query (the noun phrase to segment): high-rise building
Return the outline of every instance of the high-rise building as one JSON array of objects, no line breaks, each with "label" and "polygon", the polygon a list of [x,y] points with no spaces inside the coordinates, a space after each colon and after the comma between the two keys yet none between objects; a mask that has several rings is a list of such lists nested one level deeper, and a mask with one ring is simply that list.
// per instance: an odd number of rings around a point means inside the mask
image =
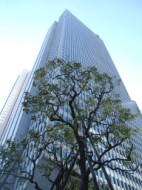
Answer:
[{"label": "high-rise building", "polygon": [[[48,60],[51,60],[56,57],[60,58],[66,61],[76,61],[82,63],[83,66],[96,66],[100,72],[107,72],[111,76],[115,76],[118,78],[120,78],[119,74],[107,50],[103,41],[98,35],[94,33],[68,11],[67,10],[60,16],[59,22],[55,22],[49,30],[47,34],[34,66],[31,72],[27,78],[23,86],[22,92],[19,96],[15,106],[16,111],[14,112],[14,116],[12,120],[8,124],[7,129],[9,129],[4,137],[2,142],[4,143],[6,139],[11,138],[19,138],[24,137],[27,133],[30,127],[30,117],[23,112],[21,103],[23,99],[23,91],[33,91],[36,90],[32,88],[32,79],[34,71],[38,68],[47,64]],[[118,170],[112,171],[107,168],[107,172],[110,178],[115,190],[138,190],[142,189],[142,179],[140,170],[136,172],[132,175],[128,174],[124,174]],[[120,95],[122,101],[125,106],[130,108],[134,114],[138,114],[139,110],[135,102],[131,100],[123,83],[116,89]],[[139,129],[141,133],[136,137],[138,138],[133,140],[135,145],[136,145],[138,154],[142,151],[142,140],[141,136],[142,132],[142,117],[140,114],[136,120],[129,124],[131,127],[135,127]],[[106,183],[107,183],[105,178],[101,170],[97,174],[97,179]],[[18,190],[22,189],[20,186],[16,185],[14,190]]]},{"label": "high-rise building", "polygon": [[15,114],[14,110],[17,108],[14,109],[17,100],[20,95],[20,93],[22,89],[24,83],[28,74],[28,71],[24,70],[18,77],[8,97],[1,111],[0,116],[0,142],[4,141],[2,140],[3,138],[7,139],[5,132],[6,133],[8,134],[8,131],[11,129],[6,128],[10,125],[8,123],[10,122]]}]

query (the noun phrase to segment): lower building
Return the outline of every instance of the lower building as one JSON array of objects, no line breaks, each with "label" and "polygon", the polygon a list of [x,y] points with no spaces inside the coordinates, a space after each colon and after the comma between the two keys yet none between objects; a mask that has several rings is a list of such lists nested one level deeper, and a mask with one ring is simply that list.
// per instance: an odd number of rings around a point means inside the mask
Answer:
[{"label": "lower building", "polygon": [[11,133],[7,131],[11,130],[10,131],[12,130],[7,128],[9,125],[10,121],[15,114],[14,109],[15,105],[17,100],[20,95],[20,93],[25,82],[26,78],[28,74],[28,71],[24,70],[17,79],[6,101],[6,102],[3,107],[0,114],[0,142],[4,141],[1,139],[5,138],[8,139],[8,136],[7,138],[6,133]]}]

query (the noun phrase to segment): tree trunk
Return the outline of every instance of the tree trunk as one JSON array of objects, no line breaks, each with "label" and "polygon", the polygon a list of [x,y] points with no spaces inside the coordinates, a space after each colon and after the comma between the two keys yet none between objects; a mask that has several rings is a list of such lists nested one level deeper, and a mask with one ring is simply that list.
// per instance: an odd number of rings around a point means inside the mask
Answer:
[{"label": "tree trunk", "polygon": [[[83,156],[84,157],[80,156],[80,159],[78,164],[79,164],[80,171],[81,173],[81,177],[80,190],[88,190],[88,177],[89,179],[88,173],[86,167],[86,158]],[[84,149],[81,154],[84,154],[85,155]]]},{"label": "tree trunk", "polygon": [[87,159],[85,153],[85,148],[84,144],[83,139],[82,140],[79,136],[78,146],[79,144],[79,151],[80,159],[78,160],[78,164],[80,169],[81,177],[80,190],[88,190],[88,178],[89,180],[88,172],[86,164]]},{"label": "tree trunk", "polygon": [[88,176],[83,175],[85,176],[81,179],[80,190],[88,190]]},{"label": "tree trunk", "polygon": [[79,150],[79,154],[80,158],[78,159],[77,164],[79,165],[81,177],[80,181],[81,179],[80,186],[80,190],[88,190],[88,179],[89,179],[86,163],[87,159],[85,153],[85,148],[84,139],[80,136],[79,135],[77,130],[74,130],[74,134],[76,138],[78,144]]}]

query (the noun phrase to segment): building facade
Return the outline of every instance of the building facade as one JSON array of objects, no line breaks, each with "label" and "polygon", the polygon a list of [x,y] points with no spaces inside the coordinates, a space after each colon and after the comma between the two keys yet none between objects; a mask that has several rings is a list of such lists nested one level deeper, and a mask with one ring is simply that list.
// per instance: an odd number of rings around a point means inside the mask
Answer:
[{"label": "building facade", "polygon": [[[74,61],[82,63],[83,66],[96,66],[100,72],[106,72],[113,77],[120,78],[119,74],[106,48],[104,43],[98,35],[94,33],[89,29],[80,21],[68,11],[66,10],[61,16],[58,22],[54,22],[47,34],[34,66],[32,70],[28,75],[26,79],[13,109],[14,116],[7,125],[7,131],[3,137],[0,143],[4,143],[6,139],[10,138],[14,139],[15,138],[19,139],[22,135],[24,137],[27,133],[30,127],[30,117],[24,113],[22,109],[23,93],[27,91],[31,92],[35,90],[32,87],[32,80],[34,71],[44,65],[50,60],[56,57],[60,58],[66,61]],[[106,170],[110,178],[112,183],[115,190],[142,190],[142,175],[141,171],[137,171],[132,175],[127,173],[123,173],[119,171],[112,171],[107,168]],[[125,87],[122,81],[121,86],[118,86],[116,90],[120,95],[121,99],[123,102],[124,106],[129,107],[135,115],[140,112],[135,102],[131,100]],[[130,127],[134,127],[139,128],[140,132],[136,139],[133,139],[134,144],[136,145],[138,155],[142,150],[142,140],[141,136],[142,132],[142,116],[140,114],[131,124],[130,122]],[[101,170],[97,171],[97,179],[102,182],[108,184]],[[24,188],[15,184],[15,190],[21,190]]]},{"label": "building facade", "polygon": [[0,142],[3,142],[3,138],[6,139],[8,139],[7,135],[6,134],[6,133],[9,134],[9,130],[11,129],[6,128],[10,125],[9,124],[14,116],[15,114],[14,108],[16,104],[17,100],[19,97],[27,76],[28,76],[28,71],[26,70],[24,70],[18,77],[8,97],[1,111],[0,116]]}]

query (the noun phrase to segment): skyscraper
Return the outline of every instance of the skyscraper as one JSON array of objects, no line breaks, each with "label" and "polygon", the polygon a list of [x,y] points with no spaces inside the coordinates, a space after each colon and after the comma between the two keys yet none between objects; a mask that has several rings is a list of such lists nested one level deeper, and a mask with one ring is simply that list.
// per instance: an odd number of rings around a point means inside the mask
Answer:
[{"label": "skyscraper", "polygon": [[[6,139],[11,137],[12,139],[16,138],[18,139],[26,135],[30,127],[30,117],[23,112],[21,103],[23,100],[23,92],[25,91],[34,92],[34,89],[32,87],[32,79],[34,71],[44,65],[50,60],[56,57],[60,58],[66,61],[76,61],[82,63],[83,66],[96,66],[100,72],[107,72],[111,76],[115,76],[118,78],[120,78],[119,74],[101,38],[96,34],[95,34],[82,23],[68,11],[66,10],[62,15],[59,20],[59,22],[55,22],[49,30],[47,34],[34,66],[31,72],[25,82],[20,95],[16,103],[16,111],[13,120],[9,122],[7,127],[10,131],[7,131],[7,135],[3,140],[3,144]],[[133,175],[127,174],[125,175],[118,171],[112,171],[107,168],[107,172],[110,177],[115,190],[138,190],[142,189],[142,180],[140,170]],[[120,96],[122,101],[125,106],[130,108],[134,114],[137,114],[139,111],[137,106],[135,102],[131,100],[123,83],[116,89]],[[140,133],[136,139],[133,140],[136,145],[138,154],[142,151],[142,147],[141,134],[142,118],[141,114],[137,119],[130,124],[131,127],[135,126],[136,128],[140,129]],[[105,178],[101,170],[97,173],[97,179],[106,183],[107,183]],[[15,186],[15,189],[20,189],[20,186]]]},{"label": "skyscraper", "polygon": [[6,133],[8,134],[8,131],[11,130],[5,127],[8,127],[8,122],[10,122],[10,121],[14,115],[14,110],[15,104],[17,100],[17,99],[20,95],[21,90],[28,74],[28,71],[24,70],[18,77],[8,97],[4,106],[3,107],[3,108],[0,114],[0,142],[4,140],[1,139],[5,138],[7,139],[5,132]]}]

